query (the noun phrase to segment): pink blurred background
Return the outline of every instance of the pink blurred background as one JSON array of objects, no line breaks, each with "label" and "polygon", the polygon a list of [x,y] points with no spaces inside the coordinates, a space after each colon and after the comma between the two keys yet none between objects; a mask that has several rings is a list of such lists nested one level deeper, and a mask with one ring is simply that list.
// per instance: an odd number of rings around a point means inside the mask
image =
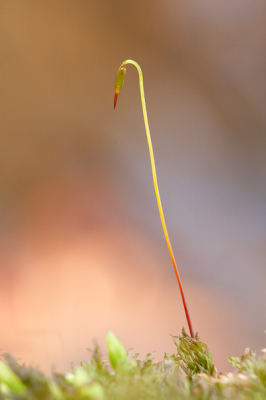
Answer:
[{"label": "pink blurred background", "polygon": [[161,227],[152,181],[150,163],[142,116],[137,73],[133,66],[128,66],[125,84],[120,94],[116,111],[113,110],[114,85],[118,67],[127,57],[138,61],[143,69],[148,112],[162,201],[169,232],[185,289],[194,328],[209,346],[219,370],[230,370],[226,356],[241,354],[248,345],[258,351],[265,346],[266,218],[266,112],[266,2],[245,0],[126,1],[0,0],[1,57],[0,64],[1,145],[0,155],[0,349],[49,372],[53,363],[58,371],[68,371],[71,362],[78,363],[90,357],[86,351],[95,337],[105,353],[105,336],[108,328],[121,338],[126,348],[132,347],[143,356],[153,350],[155,360],[161,360],[164,352],[175,352],[170,333],[177,336],[187,326],[177,285]]}]

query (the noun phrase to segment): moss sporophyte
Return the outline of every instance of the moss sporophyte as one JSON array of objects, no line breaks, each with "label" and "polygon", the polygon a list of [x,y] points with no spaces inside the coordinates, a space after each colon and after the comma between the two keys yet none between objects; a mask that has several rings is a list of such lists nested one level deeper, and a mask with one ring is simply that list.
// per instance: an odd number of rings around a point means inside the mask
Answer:
[{"label": "moss sporophyte", "polygon": [[160,197],[157,179],[154,156],[153,149],[149,127],[145,99],[143,81],[143,76],[142,71],[138,63],[132,60],[125,60],[118,69],[115,88],[114,107],[115,108],[117,103],[118,95],[122,87],[124,80],[126,72],[126,65],[130,64],[134,65],[137,69],[139,76],[140,91],[144,121],[150,156],[153,179],[154,186],[158,207],[162,225],[166,241],[172,262],[179,287],[187,320],[191,337],[196,338],[193,331],[192,324],[188,309],[180,276],[177,266],[172,248],[167,229]]},{"label": "moss sporophyte", "polygon": [[119,92],[123,84],[126,71],[125,65],[130,63],[136,66],[139,76],[142,105],[145,125],[150,154],[155,191],[163,229],[179,286],[190,331],[190,337],[183,328],[181,336],[172,336],[176,349],[175,354],[166,354],[161,362],[154,362],[150,353],[142,360],[138,359],[138,354],[132,357],[131,352],[127,352],[121,341],[109,330],[107,334],[106,342],[109,360],[104,359],[96,342],[94,342],[91,359],[75,367],[71,367],[71,372],[61,374],[52,369],[52,376],[46,376],[38,369],[20,363],[13,357],[7,354],[0,354],[0,400],[96,400],[175,400],[179,399],[196,400],[266,400],[266,349],[262,349],[263,356],[257,356],[255,352],[248,348],[241,357],[229,357],[228,360],[237,371],[226,374],[218,373],[207,345],[199,339],[198,334],[194,335],[182,286],[166,227],[157,182],[153,152],[148,123],[144,94],[142,73],[140,67],[135,61],[127,60],[121,66],[118,71],[114,104],[115,107]]}]

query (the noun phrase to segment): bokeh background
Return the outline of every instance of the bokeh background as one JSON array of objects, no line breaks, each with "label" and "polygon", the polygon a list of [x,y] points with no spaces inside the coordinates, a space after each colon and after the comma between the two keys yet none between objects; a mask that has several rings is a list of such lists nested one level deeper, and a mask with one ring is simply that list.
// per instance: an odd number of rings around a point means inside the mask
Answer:
[{"label": "bokeh background", "polygon": [[241,354],[248,345],[258,351],[265,346],[266,218],[266,112],[266,3],[262,0],[197,0],[175,1],[136,0],[129,2],[118,0],[0,0],[0,105],[1,109],[0,128],[0,348],[48,372],[53,364],[58,371],[68,371],[71,362],[85,361],[89,356],[87,349],[95,337],[105,353],[105,336],[108,328],[121,338],[126,348],[132,347],[143,356],[153,350],[155,360],[161,360],[164,352],[175,352],[170,334],[178,335],[186,324],[180,296],[160,223],[154,192],[141,108],[137,72],[133,66],[128,66],[126,78],[115,113],[113,109],[114,84],[118,67],[127,57],[136,60],[142,67],[159,184],[167,225],[185,289],[194,328],[209,346],[219,370],[230,370],[225,357]]}]

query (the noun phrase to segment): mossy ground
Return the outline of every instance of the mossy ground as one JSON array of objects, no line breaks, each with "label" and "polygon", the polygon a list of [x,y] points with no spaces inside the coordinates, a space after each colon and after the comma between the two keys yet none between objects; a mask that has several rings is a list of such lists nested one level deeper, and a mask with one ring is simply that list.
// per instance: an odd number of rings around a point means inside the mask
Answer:
[{"label": "mossy ground", "polygon": [[103,358],[95,342],[90,361],[73,368],[70,373],[62,374],[55,373],[49,378],[36,369],[22,364],[9,355],[3,355],[0,364],[0,399],[25,400],[74,400],[84,399],[99,400],[168,399],[206,400],[231,399],[240,400],[245,399],[266,400],[266,350],[263,350],[261,356],[257,356],[254,352],[247,349],[241,357],[230,357],[229,361],[236,369],[235,373],[222,374],[218,375],[207,346],[199,340],[198,336],[194,339],[190,338],[183,329],[182,335],[173,337],[177,350],[175,355],[166,354],[162,362],[154,362],[150,354],[143,360],[139,360],[137,355],[133,357],[127,354],[121,342],[109,331],[107,337],[108,361]]}]

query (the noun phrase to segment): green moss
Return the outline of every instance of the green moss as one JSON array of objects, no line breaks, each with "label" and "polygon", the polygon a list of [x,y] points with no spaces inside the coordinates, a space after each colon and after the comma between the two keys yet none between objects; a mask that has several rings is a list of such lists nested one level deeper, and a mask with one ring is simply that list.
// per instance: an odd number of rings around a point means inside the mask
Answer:
[{"label": "green moss", "polygon": [[99,400],[144,400],[148,399],[177,400],[224,400],[228,399],[239,400],[266,400],[266,353],[259,356],[247,349],[241,357],[230,357],[228,361],[238,369],[234,373],[222,374],[218,375],[207,345],[199,340],[198,336],[190,338],[183,329],[182,335],[172,337],[178,350],[174,355],[166,354],[162,362],[155,362],[149,353],[144,360],[139,360],[137,355],[133,357],[127,354],[120,340],[109,331],[107,338],[109,360],[104,359],[96,343],[90,360],[74,368],[69,373],[63,374],[54,373],[52,377],[47,377],[36,369],[23,365],[8,355],[3,356],[0,362],[0,399],[9,400],[78,400],[82,399]]}]

